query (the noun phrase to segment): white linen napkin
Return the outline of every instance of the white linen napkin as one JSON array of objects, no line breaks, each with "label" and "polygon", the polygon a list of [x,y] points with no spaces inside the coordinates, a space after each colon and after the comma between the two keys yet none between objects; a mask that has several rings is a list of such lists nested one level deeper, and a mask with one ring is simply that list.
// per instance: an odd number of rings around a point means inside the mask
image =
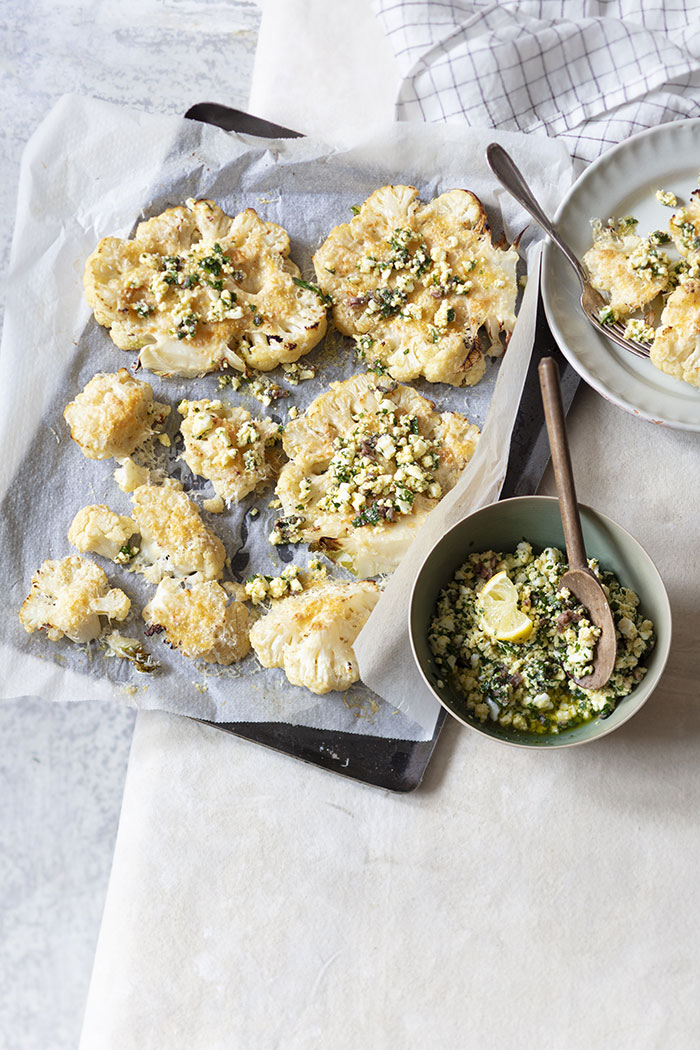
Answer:
[{"label": "white linen napkin", "polygon": [[484,0],[373,0],[372,6],[392,46],[402,75],[396,106],[396,119],[435,121],[465,120],[470,125],[560,137],[567,144],[578,171],[611,145],[647,127],[684,117],[700,115],[700,3],[696,0],[644,3],[639,0],[550,0],[495,3]]}]

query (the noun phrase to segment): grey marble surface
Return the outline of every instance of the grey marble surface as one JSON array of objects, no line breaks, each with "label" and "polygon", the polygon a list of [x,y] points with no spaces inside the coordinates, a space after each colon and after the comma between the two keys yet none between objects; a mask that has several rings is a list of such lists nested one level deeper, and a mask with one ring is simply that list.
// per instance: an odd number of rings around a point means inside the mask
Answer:
[{"label": "grey marble surface", "polygon": [[[52,705],[37,699],[23,699],[0,704],[0,1046],[4,1050],[70,1050],[77,1045],[112,856],[135,712],[128,708],[88,704]],[[257,5],[243,0],[121,0],[117,5],[98,0],[6,0],[0,7],[0,96],[4,103],[0,131],[0,264],[5,271],[9,257],[21,154],[27,140],[58,97],[69,91],[158,112],[181,114],[195,102],[209,100],[246,108],[260,15]]]}]

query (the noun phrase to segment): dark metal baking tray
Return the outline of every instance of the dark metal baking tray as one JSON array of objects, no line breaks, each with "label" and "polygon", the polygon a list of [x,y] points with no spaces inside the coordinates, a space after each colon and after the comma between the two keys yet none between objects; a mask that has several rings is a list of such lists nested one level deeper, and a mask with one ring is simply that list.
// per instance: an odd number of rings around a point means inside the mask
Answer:
[{"label": "dark metal baking tray", "polygon": [[[272,723],[258,722],[204,723],[217,729],[255,742],[350,778],[397,792],[410,792],[420,784],[435,747],[447,714],[441,710],[432,738],[426,741],[409,741],[317,729],[276,722]],[[512,436],[509,464],[501,498],[534,493],[550,456],[539,390],[537,366],[542,356],[553,355],[559,364],[565,408],[568,409],[578,384],[578,376],[559,352],[548,326],[540,301],[533,354]],[[299,138],[299,133],[220,104],[205,102],[192,107],[184,114],[187,118],[215,125],[225,130],[269,138]]]}]

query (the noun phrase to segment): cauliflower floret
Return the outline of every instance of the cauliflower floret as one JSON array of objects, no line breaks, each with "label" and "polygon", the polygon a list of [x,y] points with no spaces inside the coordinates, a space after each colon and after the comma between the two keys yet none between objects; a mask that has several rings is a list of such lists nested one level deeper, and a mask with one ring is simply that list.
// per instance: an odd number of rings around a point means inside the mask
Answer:
[{"label": "cauliflower floret", "polygon": [[292,684],[306,687],[316,694],[324,694],[332,690],[344,690],[359,679],[359,671],[353,649],[353,643],[379,598],[377,585],[369,581],[350,582],[328,581],[302,593],[281,600],[251,628],[250,640],[261,664],[266,668],[281,667]]},{"label": "cauliflower floret", "polygon": [[108,579],[103,569],[88,559],[73,555],[60,560],[46,560],[33,575],[31,589],[20,610],[19,619],[27,632],[32,633],[36,630],[46,630],[49,640],[56,641],[65,636],[75,642],[84,643],[97,637],[101,632],[100,615],[120,622],[128,616],[131,601],[124,592],[117,588],[110,589]]},{"label": "cauliflower floret", "polygon": [[369,196],[352,222],[335,227],[313,258],[319,286],[334,299],[333,317],[341,333],[354,336],[362,358],[383,363],[395,379],[403,381],[425,376],[430,382],[444,382],[455,386],[474,385],[484,375],[485,365],[479,332],[485,328],[489,354],[502,353],[501,332],[508,338],[515,322],[517,248],[493,246],[485,212],[479,200],[469,191],[452,190],[423,205],[414,186],[384,186]]},{"label": "cauliflower floret", "polygon": [[84,284],[86,297],[98,323],[109,328],[113,342],[123,350],[141,349],[140,364],[161,375],[198,376],[230,365],[241,371],[249,367],[268,371],[281,363],[295,361],[321,341],[326,329],[325,306],[317,293],[300,283],[300,270],[289,258],[289,237],[281,226],[261,220],[251,208],[231,219],[213,201],[201,200],[170,209],[140,224],[133,239],[103,238],[85,265]]},{"label": "cauliflower floret", "polygon": [[123,368],[115,373],[101,373],[95,376],[64,410],[64,416],[71,430],[71,435],[87,458],[99,460],[114,457],[127,457],[159,429],[170,411],[169,407],[153,400],[153,391],[151,385],[135,379]]},{"label": "cauliflower floret", "polygon": [[224,588],[214,581],[195,578],[190,581],[178,581],[167,577],[159,583],[155,596],[143,610],[142,617],[150,626],[149,630],[152,634],[159,628],[165,632],[165,639],[172,647],[180,650],[186,657],[224,665],[229,665],[242,659],[250,649],[247,608],[236,600],[227,605],[228,597]]},{"label": "cauliflower floret", "polygon": [[105,505],[91,505],[83,508],[76,514],[68,532],[68,541],[82,553],[91,552],[120,563],[125,563],[131,560],[138,551],[138,547],[132,547],[128,542],[137,530],[136,524],[130,517],[117,514]]},{"label": "cauliflower floret", "polygon": [[207,580],[219,579],[223,570],[226,556],[223,543],[203,524],[197,507],[187,496],[172,485],[138,487],[132,494],[133,515],[141,536],[141,556],[151,565],[143,573],[149,581],[156,583],[165,575],[184,576],[200,572]]},{"label": "cauliflower floret", "polygon": [[409,386],[398,386],[384,394],[369,373],[331,384],[331,389],[314,400],[304,414],[287,424],[282,442],[291,461],[282,468],[276,490],[285,513],[270,537],[273,542],[307,542],[323,548],[329,556],[361,577],[394,571],[423,522],[445,493],[453,487],[474,452],[480,430],[460,414],[436,412],[432,404]]},{"label": "cauliflower floret", "polygon": [[700,388],[700,280],[690,280],[675,289],[669,297],[662,313],[660,327],[657,329],[651,349],[651,361],[660,371]]},{"label": "cauliflower floret", "polygon": [[249,412],[244,409],[204,399],[199,401],[181,401],[177,409],[183,417],[181,428],[185,443],[183,458],[194,474],[212,480],[216,494],[227,500],[239,501],[258,487],[276,476],[281,463],[281,450],[278,444],[280,426],[268,418],[253,420]]}]

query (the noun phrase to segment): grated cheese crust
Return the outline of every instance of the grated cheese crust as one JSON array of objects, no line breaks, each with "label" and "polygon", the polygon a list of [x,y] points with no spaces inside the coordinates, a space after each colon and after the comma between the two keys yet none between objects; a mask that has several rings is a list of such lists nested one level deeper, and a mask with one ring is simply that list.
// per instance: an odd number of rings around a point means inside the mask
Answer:
[{"label": "grated cheese crust", "polygon": [[334,299],[333,318],[340,332],[354,337],[360,354],[368,361],[380,361],[395,379],[404,381],[424,376],[431,382],[444,382],[455,386],[474,385],[484,375],[485,363],[478,334],[485,329],[489,354],[502,353],[501,332],[507,339],[515,323],[517,248],[493,246],[484,208],[478,198],[466,190],[452,190],[423,205],[414,186],[385,186],[371,194],[352,221],[334,228],[313,259],[320,288]]},{"label": "grated cheese crust", "polygon": [[64,417],[71,430],[71,435],[87,458],[96,460],[127,457],[161,428],[170,411],[168,406],[153,400],[153,391],[150,384],[134,379],[124,367],[113,373],[98,373],[64,410]]},{"label": "grated cheese crust", "polygon": [[634,311],[643,309],[658,295],[666,291],[672,285],[675,275],[669,256],[648,238],[643,238],[632,232],[625,232],[629,227],[610,224],[604,226],[599,224],[594,229],[594,244],[584,255],[583,262],[588,271],[591,283],[598,292],[608,293],[610,307],[616,318],[626,318]]},{"label": "grated cheese crust", "polygon": [[151,565],[143,572],[147,579],[157,583],[165,574],[181,577],[200,572],[207,580],[218,579],[222,574],[226,556],[223,543],[203,524],[197,507],[186,494],[172,485],[145,485],[137,487],[132,494],[133,516],[141,536],[141,556]]},{"label": "grated cheese crust", "polygon": [[700,278],[682,283],[671,293],[661,314],[660,325],[656,332],[651,349],[651,361],[660,371],[700,388]]},{"label": "grated cheese crust", "polygon": [[130,600],[124,592],[117,588],[110,589],[108,579],[103,569],[88,559],[73,554],[60,560],[46,560],[33,575],[30,592],[20,609],[19,618],[27,633],[45,629],[50,641],[56,641],[65,636],[76,642],[83,643],[98,637],[102,630],[100,616],[119,621],[126,619],[130,609]]},{"label": "grated cheese crust", "polygon": [[188,581],[177,581],[168,577],[160,582],[154,597],[143,610],[142,617],[151,627],[162,628],[167,642],[190,659],[201,659],[209,663],[230,665],[241,660],[250,650],[247,608],[239,601],[228,602],[228,596],[222,586],[212,580],[193,579]]},{"label": "grated cheese crust", "polygon": [[261,220],[251,208],[231,218],[210,200],[188,201],[140,224],[132,240],[105,237],[87,261],[84,276],[85,294],[99,324],[109,328],[113,342],[123,350],[141,350],[140,364],[161,375],[199,376],[229,366],[242,371],[249,367],[266,371],[284,362],[294,362],[321,341],[326,329],[325,307],[316,293],[293,282],[301,276],[298,268],[289,258],[289,238],[283,227]]},{"label": "grated cheese crust", "polygon": [[236,502],[277,476],[283,457],[279,446],[280,426],[271,419],[254,419],[246,409],[224,405],[221,401],[203,399],[198,401],[181,401],[177,409],[183,417],[181,429],[185,443],[183,458],[193,473],[212,481],[216,494],[226,500]]},{"label": "grated cheese crust", "polygon": [[394,571],[422,524],[443,495],[453,487],[474,452],[480,430],[460,414],[436,412],[432,403],[410,387],[384,383],[369,373],[331,384],[331,389],[314,400],[304,414],[287,423],[282,443],[290,461],[281,470],[276,490],[285,513],[272,536],[272,542],[305,542],[324,550],[332,558],[361,577]]},{"label": "grated cheese crust", "polygon": [[332,690],[343,690],[359,680],[359,671],[353,649],[353,643],[379,598],[377,585],[369,581],[349,582],[329,581],[304,592],[278,601],[251,629],[250,640],[260,662],[266,668],[281,667],[292,684],[305,687],[317,694],[324,694]]}]

